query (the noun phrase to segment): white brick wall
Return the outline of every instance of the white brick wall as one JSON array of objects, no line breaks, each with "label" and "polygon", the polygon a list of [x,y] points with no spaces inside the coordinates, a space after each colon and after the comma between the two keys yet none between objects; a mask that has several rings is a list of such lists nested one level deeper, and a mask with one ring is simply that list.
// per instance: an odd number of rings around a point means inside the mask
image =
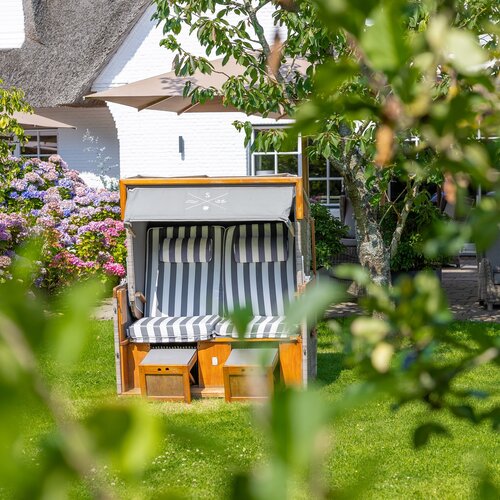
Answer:
[{"label": "white brick wall", "polygon": [[[129,83],[171,71],[174,54],[159,45],[163,37],[162,28],[156,26],[156,22],[150,21],[155,9],[152,5],[146,11],[127,37],[110,61],[93,83],[92,90],[97,91]],[[272,23],[272,13],[274,9],[272,5],[268,5],[259,10],[259,19],[263,25],[266,37],[271,43],[274,38],[276,30]],[[207,56],[199,44],[195,36],[190,36],[184,29],[180,36],[183,48],[198,56]],[[281,27],[280,32],[281,39],[285,37],[285,33]],[[219,56],[211,55],[214,60]]]},{"label": "white brick wall", "polygon": [[[130,107],[109,103],[109,108],[116,124],[120,146],[120,177],[139,175],[164,176],[191,175],[247,175],[247,152],[243,144],[245,135],[236,131],[232,124],[233,120],[246,120],[246,115],[239,113],[192,113],[179,116],[173,113],[147,110],[139,112]],[[159,46],[163,31],[150,20],[153,12],[151,7],[146,12],[109,63],[92,85],[94,91],[128,83],[170,71],[174,54]],[[273,40],[275,33],[271,17],[272,5],[262,9],[260,14],[268,39]],[[197,55],[202,55],[203,51],[194,36],[189,38],[184,36],[183,46]],[[250,117],[253,123],[276,123],[275,120]],[[179,152],[179,136],[183,136],[185,148],[184,159]]]},{"label": "white brick wall", "polygon": [[[61,107],[59,108],[40,108],[35,111],[42,115],[69,124],[74,125],[77,129],[58,129],[58,152],[68,164],[72,168],[82,172],[102,173],[96,157],[96,148],[105,148],[101,153],[103,158],[109,155],[110,159],[104,165],[115,165],[107,175],[119,177],[119,147],[115,125],[112,115],[107,107],[93,108],[83,108]],[[84,140],[87,129],[91,135],[99,141],[96,145]]]},{"label": "white brick wall", "polygon": [[21,47],[25,40],[24,23],[24,18],[22,0],[0,0],[0,49],[4,49],[17,48]]}]

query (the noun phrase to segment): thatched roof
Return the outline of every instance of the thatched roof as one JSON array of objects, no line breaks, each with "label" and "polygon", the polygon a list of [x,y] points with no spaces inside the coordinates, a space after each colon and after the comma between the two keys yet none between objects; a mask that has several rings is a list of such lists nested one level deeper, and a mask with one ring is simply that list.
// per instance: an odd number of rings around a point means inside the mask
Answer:
[{"label": "thatched roof", "polygon": [[64,105],[88,105],[93,103],[84,102],[82,97],[90,92],[91,85],[145,9],[150,4],[150,0],[22,0],[25,16],[25,42],[20,49],[0,50],[0,79],[4,80],[4,85],[19,87],[25,91],[28,102],[35,107],[50,107]]}]

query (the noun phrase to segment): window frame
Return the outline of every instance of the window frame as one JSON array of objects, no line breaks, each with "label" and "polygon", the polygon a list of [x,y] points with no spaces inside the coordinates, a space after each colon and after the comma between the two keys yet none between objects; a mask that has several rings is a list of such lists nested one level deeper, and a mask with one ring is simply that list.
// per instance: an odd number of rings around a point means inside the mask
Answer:
[{"label": "window frame", "polygon": [[[278,174],[278,164],[279,156],[288,155],[297,155],[298,167],[297,171],[299,176],[303,177],[303,140],[300,134],[297,141],[297,147],[296,151],[284,151],[252,152],[251,147],[255,139],[255,133],[259,130],[275,128],[286,128],[291,126],[288,124],[252,124],[252,137],[247,149],[247,159],[248,163],[247,170],[248,175],[253,176],[258,176],[255,163],[255,158],[259,156],[269,156],[273,157],[274,171],[274,175]],[[325,159],[325,176],[311,177],[311,173],[309,167],[309,158],[306,157],[308,172],[308,176],[307,180],[309,194],[312,181],[326,182],[326,193],[327,203],[321,203],[329,208],[339,208],[340,204],[339,200],[331,202],[331,181],[336,182],[340,181],[341,185],[341,193],[344,193],[344,182],[342,176],[338,175],[332,175],[332,171],[330,160]]]},{"label": "window frame", "polygon": [[[25,129],[25,136],[29,137],[32,142],[36,142],[37,153],[28,155],[22,153],[22,147],[18,141],[16,141],[14,154],[16,156],[28,158],[35,158],[43,160],[47,160],[50,156],[54,154],[58,154],[59,150],[59,133],[58,129]],[[49,154],[41,154],[41,148],[40,141],[42,136],[56,136],[56,151]]]},{"label": "window frame", "polygon": [[329,159],[325,159],[326,169],[326,176],[311,176],[311,172],[309,169],[309,176],[308,180],[309,184],[309,190],[312,181],[326,182],[326,203],[320,203],[329,208],[339,208],[341,202],[337,201],[333,202],[331,200],[332,196],[331,191],[331,187],[330,183],[333,181],[335,182],[340,181],[341,185],[340,193],[344,193],[344,181],[342,176],[338,175],[332,175],[332,171],[331,164]]},{"label": "window frame", "polygon": [[255,158],[259,156],[264,157],[264,156],[273,157],[274,175],[278,174],[278,160],[279,156],[287,156],[296,155],[298,164],[297,167],[297,175],[302,177],[303,173],[302,166],[303,155],[302,146],[302,140],[300,134],[297,140],[297,149],[294,151],[283,151],[279,152],[274,150],[273,151],[263,152],[251,151],[252,144],[254,143],[256,131],[261,130],[283,128],[290,128],[289,124],[256,124],[252,126],[252,137],[247,148],[248,162],[247,171],[250,176],[258,176],[255,163]]}]

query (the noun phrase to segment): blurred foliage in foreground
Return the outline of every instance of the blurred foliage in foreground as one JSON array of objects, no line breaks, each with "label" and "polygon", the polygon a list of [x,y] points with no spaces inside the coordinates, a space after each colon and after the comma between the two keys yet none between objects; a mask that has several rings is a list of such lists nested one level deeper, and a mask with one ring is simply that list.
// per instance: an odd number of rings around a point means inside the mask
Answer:
[{"label": "blurred foliage in foreground", "polygon": [[[468,186],[480,184],[497,192],[495,196],[484,198],[468,224],[444,226],[428,246],[440,251],[459,245],[473,234],[484,245],[493,240],[499,217],[500,194],[495,141],[473,141],[473,131],[492,129],[498,124],[498,28],[491,16],[499,11],[496,2],[409,2],[320,0],[316,3],[283,1],[277,18],[295,25],[295,30],[308,35],[308,46],[301,37],[284,47],[298,57],[306,48],[316,64],[326,54],[332,55],[330,40],[337,37],[349,57],[326,64],[302,82],[300,96],[312,92],[315,98],[297,114],[300,130],[316,135],[320,152],[327,158],[344,157],[350,194],[364,204],[357,223],[369,222],[376,193],[380,198],[393,173],[399,171],[408,182],[409,192],[427,174],[420,163],[425,151],[418,148],[400,157],[396,139],[406,131],[415,131],[436,154],[430,164],[436,174],[445,175],[448,199],[459,203]],[[445,412],[476,425],[488,420],[496,433],[499,425],[499,408],[494,406],[486,412],[477,411],[472,400],[491,397],[473,387],[457,390],[457,377],[487,363],[499,363],[499,339],[478,335],[475,350],[449,334],[450,314],[438,282],[426,273],[399,282],[392,288],[376,286],[362,269],[347,267],[338,273],[359,283],[367,292],[362,304],[371,316],[355,318],[349,329],[332,322],[351,360],[362,368],[364,381],[350,388],[337,404],[330,405],[316,391],[281,390],[264,410],[260,423],[270,447],[267,462],[253,471],[243,471],[234,482],[235,498],[349,497],[349,491],[333,492],[321,481],[325,452],[333,445],[325,439],[326,426],[335,414],[349,411],[383,391],[391,396],[396,407],[418,400],[429,408],[429,420],[414,431],[415,447],[427,446],[430,436],[449,432],[432,418],[436,411]],[[134,486],[140,477],[144,464],[155,455],[155,445],[163,439],[163,430],[146,405],[136,402],[105,402],[89,411],[83,422],[73,418],[69,401],[49,388],[38,365],[38,353],[45,348],[64,366],[76,362],[87,337],[87,323],[97,292],[90,284],[60,298],[55,308],[32,295],[28,287],[38,255],[30,251],[13,263],[13,279],[0,285],[0,399],[2,411],[0,483],[4,493],[19,498],[64,498],[75,477],[86,482],[96,498],[113,497],[105,478],[100,476],[101,464],[111,464],[123,480]],[[19,440],[23,402],[30,398],[38,401],[55,423],[55,431],[44,441],[38,467],[26,462]],[[295,325],[306,316],[313,320],[341,296],[338,289],[320,285],[294,305],[289,320]],[[280,88],[268,73],[265,56],[248,70],[262,70],[254,80],[261,79],[267,91],[259,95],[255,85],[248,86],[254,94],[246,102],[279,107],[283,88],[295,103],[295,91],[284,80]],[[243,57],[255,47],[233,42],[226,36],[246,37],[245,24],[230,30],[223,16],[213,18],[212,28],[197,32],[212,44],[231,46],[251,67],[252,59]],[[449,345],[462,354],[443,364],[435,354]],[[500,494],[486,479],[478,492],[485,497],[497,498]],[[388,271],[388,248],[378,246],[384,270],[372,273],[372,277]],[[245,96],[247,89],[239,79],[231,81],[236,96]],[[189,2],[191,8],[215,9],[215,1]],[[161,15],[168,11],[171,2],[156,1]],[[486,32],[489,37],[481,48],[475,36]],[[206,64],[186,55],[181,64]],[[345,121],[366,123],[359,128],[344,127]],[[318,23],[310,27],[303,24],[311,14]],[[282,46],[272,50],[274,59],[280,61]],[[402,18],[411,23],[410,30],[402,29]],[[441,70],[436,88],[436,66]],[[331,127],[317,130],[317,123]],[[377,233],[377,221],[370,226]],[[357,161],[369,157],[377,161]]]},{"label": "blurred foliage in foreground", "polygon": [[[484,364],[499,362],[499,339],[478,333],[475,348],[449,334],[450,313],[435,276],[422,273],[413,280],[405,279],[389,290],[372,284],[366,273],[355,267],[345,267],[340,273],[359,282],[368,291],[363,303],[368,313],[377,311],[385,315],[385,320],[359,316],[349,325],[330,322],[342,342],[350,362],[361,368],[362,382],[351,387],[333,404],[317,390],[278,389],[272,401],[257,411],[257,421],[269,450],[267,460],[250,471],[243,471],[233,479],[234,498],[279,498],[349,496],[349,491],[331,491],[324,479],[325,458],[336,446],[328,439],[332,418],[344,415],[381,394],[389,395],[396,407],[419,400],[429,407],[429,420],[414,430],[415,448],[425,446],[433,434],[448,434],[448,430],[432,418],[433,412],[444,411],[473,425],[486,421],[492,424],[492,440],[500,422],[500,411],[497,406],[480,413],[471,400],[491,397],[473,387],[457,389],[457,377]],[[51,304],[33,296],[29,289],[37,251],[28,248],[14,266],[14,279],[0,285],[0,397],[2,408],[2,424],[0,428],[0,480],[2,496],[18,498],[66,498],[77,480],[84,481],[95,498],[111,498],[114,494],[105,471],[110,470],[132,488],[140,484],[145,467],[156,455],[157,449],[167,434],[152,406],[133,400],[105,401],[87,410],[83,421],[74,417],[69,400],[49,386],[38,363],[42,352],[54,359],[62,371],[77,363],[88,337],[89,315],[99,290],[89,283]],[[19,441],[26,419],[20,418],[25,402],[33,400],[50,415],[55,429],[42,442],[37,465],[28,460]],[[341,299],[343,293],[336,286],[323,284],[316,287],[298,301],[289,314],[289,321],[320,315],[327,304]],[[436,352],[453,347],[460,355],[444,364]],[[190,433],[189,429],[169,427],[168,432],[182,439]],[[191,435],[200,448],[217,436]],[[498,493],[486,478],[480,487],[486,492]]]},{"label": "blurred foliage in foreground", "polygon": [[[409,215],[427,187],[445,192],[447,202],[456,207],[456,215],[468,215],[466,198],[481,186],[485,192],[495,191],[496,195],[479,202],[471,225],[448,222],[436,230],[437,243],[427,248],[432,260],[441,255],[455,255],[465,242],[472,241],[483,248],[494,240],[495,232],[483,230],[499,222],[500,207],[499,142],[497,138],[500,124],[498,22],[500,8],[497,0],[466,1],[438,0],[276,0],[274,13],[268,0],[230,1],[224,0],[156,0],[156,18],[165,32],[161,44],[174,54],[173,64],[177,75],[188,76],[198,71],[207,74],[218,73],[213,85],[199,86],[189,78],[183,95],[191,97],[193,103],[203,103],[215,96],[222,97],[223,103],[246,113],[266,117],[287,116],[296,119],[294,128],[273,127],[256,135],[251,121],[235,122],[236,129],[244,131],[252,151],[283,151],[283,146],[297,145],[297,133],[308,141],[304,152],[329,167],[342,177],[344,189],[351,203],[356,226],[359,261],[379,284],[389,284],[391,257],[396,256]],[[382,222],[392,205],[395,231],[384,236]],[[205,54],[191,52],[192,44],[183,44],[183,35],[188,33],[204,48]],[[217,69],[210,59],[220,58],[227,68]],[[274,27],[275,41],[269,40],[269,23]],[[241,72],[230,69],[234,61],[241,65]]]},{"label": "blurred foliage in foreground", "polygon": [[[79,422],[72,417],[70,400],[47,385],[38,363],[40,352],[48,353],[64,371],[77,362],[88,339],[91,312],[103,288],[101,283],[91,282],[49,303],[39,293],[36,297],[30,290],[40,249],[34,245],[21,251],[12,268],[13,279],[0,284],[0,402],[2,410],[0,432],[0,496],[10,495],[14,498],[65,498],[72,481],[77,477],[88,480],[93,476],[92,491],[96,498],[112,497],[100,475],[104,463],[113,464],[127,480],[134,480],[141,474],[141,465],[154,454],[155,446],[160,436],[157,424],[144,405],[116,402],[104,402],[101,407],[93,408],[85,422]],[[48,412],[56,430],[45,438],[37,465],[26,459],[20,439],[26,419],[20,418],[25,404],[37,400],[41,409]]]}]

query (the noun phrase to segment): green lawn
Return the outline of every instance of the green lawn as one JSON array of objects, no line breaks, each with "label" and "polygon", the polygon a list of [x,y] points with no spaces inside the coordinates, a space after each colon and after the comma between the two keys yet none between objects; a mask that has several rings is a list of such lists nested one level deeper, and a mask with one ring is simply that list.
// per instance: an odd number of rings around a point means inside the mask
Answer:
[{"label": "green lawn", "polygon": [[[449,425],[453,437],[433,437],[429,446],[416,452],[412,447],[412,430],[420,423],[429,419],[429,412],[423,405],[413,404],[396,411],[391,410],[390,401],[380,399],[355,410],[332,425],[332,450],[327,466],[328,481],[335,488],[356,484],[361,498],[471,498],[477,488],[477,477],[482,468],[487,468],[496,483],[500,483],[500,440],[487,424],[476,426],[439,414],[432,415],[432,420]],[[231,476],[236,472],[264,459],[266,447],[262,436],[252,429],[253,409],[246,404],[227,404],[220,400],[203,400],[187,405],[180,403],[150,403],[152,408],[161,415],[169,432],[156,458],[148,465],[146,475],[142,480],[142,490],[135,488],[132,494],[112,473],[108,473],[109,482],[119,498],[151,498],[177,490],[191,498],[222,498],[228,493]],[[115,398],[114,362],[111,322],[95,322],[92,335],[96,339],[85,351],[83,359],[72,372],[62,375],[51,359],[43,358],[43,369],[49,379],[70,396],[72,412],[82,419],[96,403]],[[356,370],[342,368],[342,355],[333,348],[332,336],[325,328],[321,328],[319,342],[319,381],[326,398],[336,400],[347,386],[357,380]],[[51,429],[51,422],[46,415],[27,404],[25,413],[27,433],[23,438],[26,456],[36,462],[37,442]],[[472,375],[463,376],[458,383],[488,391],[498,390],[500,380],[498,368],[486,365]],[[487,329],[494,335],[500,333],[500,326],[474,323],[455,323],[455,333],[472,342],[476,328]],[[73,493],[75,498],[88,497],[86,487],[76,484]],[[197,439],[199,435],[210,436],[211,440],[202,446]],[[174,431],[180,427],[188,432],[186,437]],[[456,356],[455,351],[447,351],[443,356]],[[476,403],[486,407],[493,404],[489,401]]]}]

